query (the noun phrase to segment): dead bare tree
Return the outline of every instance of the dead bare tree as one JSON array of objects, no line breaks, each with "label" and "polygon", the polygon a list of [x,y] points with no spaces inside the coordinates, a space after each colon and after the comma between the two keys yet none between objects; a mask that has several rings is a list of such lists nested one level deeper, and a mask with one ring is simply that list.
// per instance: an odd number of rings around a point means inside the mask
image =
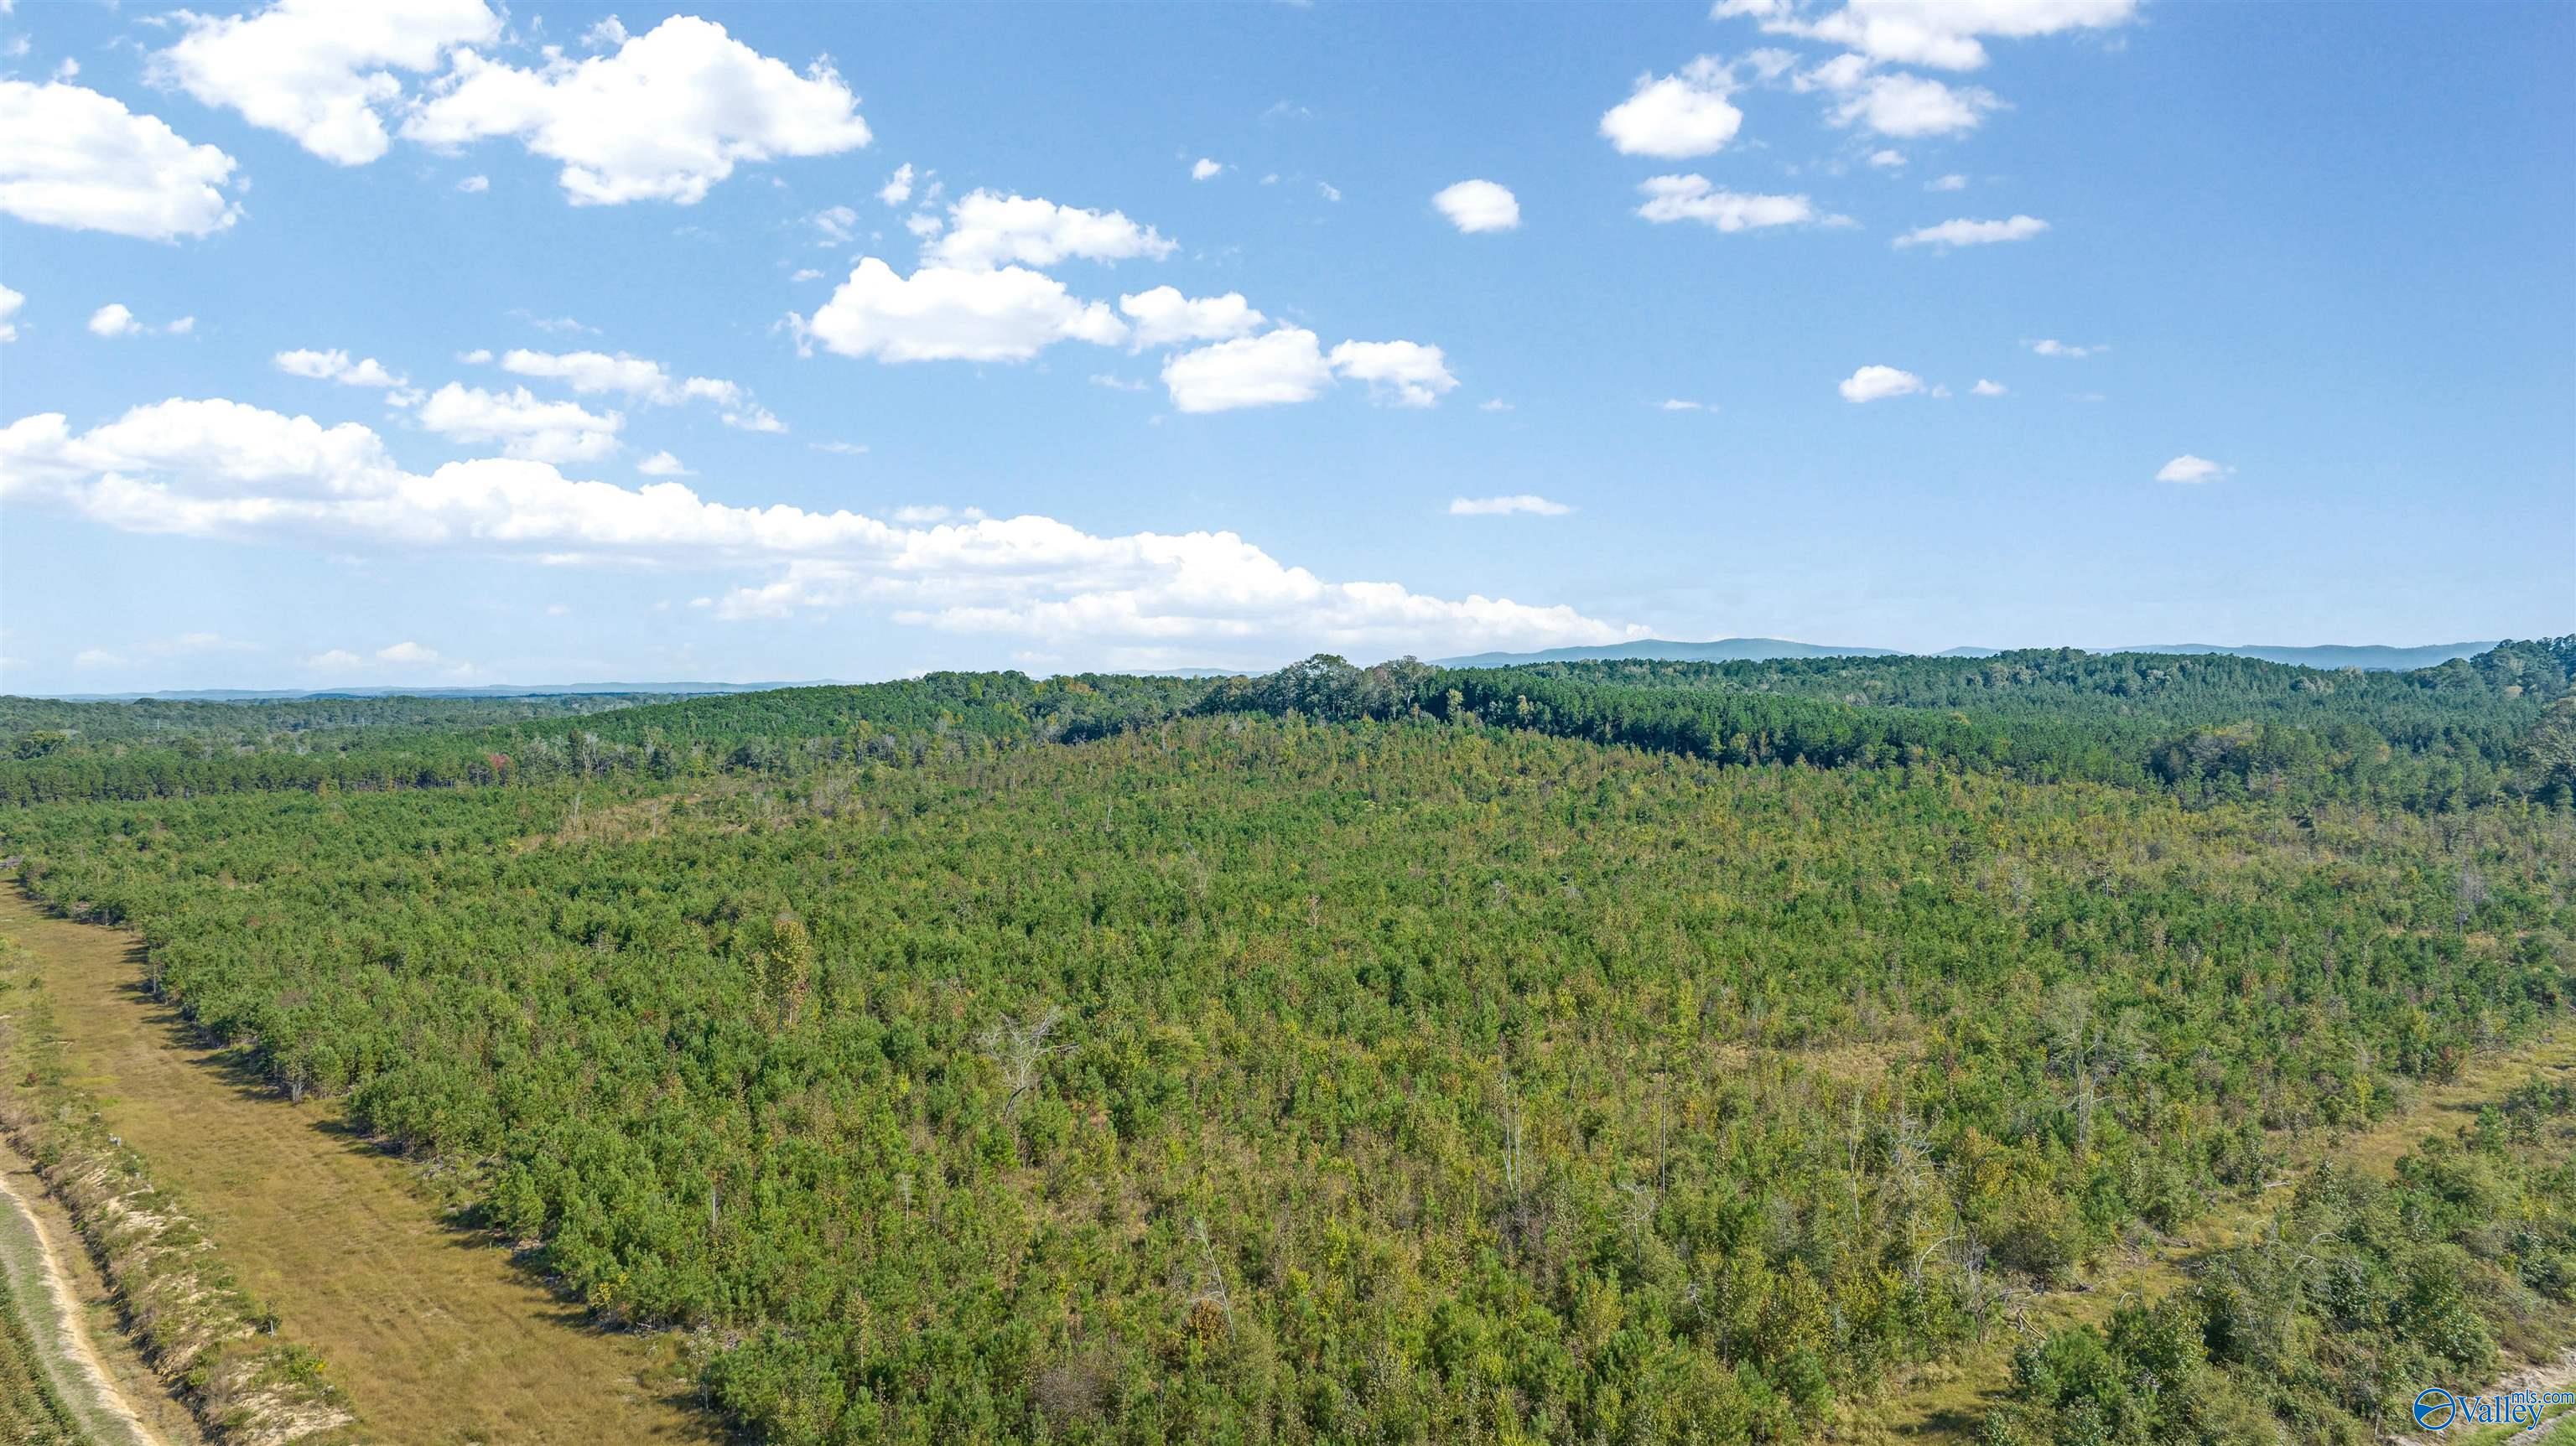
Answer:
[{"label": "dead bare tree", "polygon": [[1038,1018],[1024,1025],[1005,1015],[979,1037],[979,1045],[1001,1071],[1009,1092],[1005,1107],[1005,1118],[1014,1119],[1022,1097],[1036,1086],[1046,1057],[1062,1051],[1065,1046],[1046,1043],[1063,1016],[1060,1008],[1050,1007]]}]

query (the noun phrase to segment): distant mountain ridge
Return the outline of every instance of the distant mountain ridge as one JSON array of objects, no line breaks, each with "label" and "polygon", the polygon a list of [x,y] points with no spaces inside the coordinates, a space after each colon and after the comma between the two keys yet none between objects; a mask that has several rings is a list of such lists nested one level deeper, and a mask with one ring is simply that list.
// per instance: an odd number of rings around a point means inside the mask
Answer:
[{"label": "distant mountain ridge", "polygon": [[[421,687],[378,686],[319,689],[217,689],[46,695],[71,702],[241,702],[344,698],[497,698],[581,695],[694,696],[758,692],[792,688],[848,685],[843,679],[743,683],[683,681]],[[1624,660],[1717,662],[1836,657],[1913,656],[1894,648],[1812,644],[1773,638],[1728,638],[1697,642],[1652,639],[1616,644],[1522,652],[1490,652],[1431,660],[1437,667],[1492,668],[1545,662]],[[2411,646],[2369,645],[2274,646],[2270,645],[2160,644],[2086,650],[2091,652],[2178,655],[2226,654],[2324,670],[2355,668],[2376,671],[2409,671],[2487,652],[2498,645],[2489,641]],[[1137,676],[1209,678],[1259,674],[1267,669],[1178,668],[1151,671]],[[1923,656],[1966,658],[1993,656],[2005,650],[1985,647],[1958,647]]]},{"label": "distant mountain ridge", "polygon": [[1493,652],[1431,660],[1437,666],[1468,668],[1500,667],[1531,663],[1603,660],[1701,661],[1716,662],[1818,657],[1901,656],[1902,650],[1880,647],[1818,645],[1771,638],[1729,638],[1702,642],[1684,642],[1652,639],[1609,645],[1558,648],[1526,653]]},{"label": "distant mountain ridge", "polygon": [[590,695],[691,696],[756,692],[790,688],[839,685],[838,680],[738,683],[710,682],[670,682],[509,685],[501,684],[470,687],[424,687],[378,686],[316,689],[219,689],[46,695],[66,702],[135,702],[140,701],[213,702],[287,701],[311,699],[409,697],[458,699]]},{"label": "distant mountain ridge", "polygon": [[[1711,661],[1754,661],[1819,657],[1906,656],[1902,650],[1879,647],[1817,645],[1770,638],[1726,638],[1701,643],[1651,639],[1603,646],[1558,648],[1524,653],[1490,652],[1432,661],[1441,666],[1468,668],[1502,667],[1533,663],[1598,660]],[[2384,645],[2325,645],[2303,646],[2187,644],[2120,646],[2091,652],[2176,655],[2231,655],[2324,670],[2355,668],[2376,671],[2408,671],[2486,652],[2497,646],[2493,640],[2405,647]],[[1994,656],[2003,649],[1959,646],[1929,656],[1956,658]]]}]

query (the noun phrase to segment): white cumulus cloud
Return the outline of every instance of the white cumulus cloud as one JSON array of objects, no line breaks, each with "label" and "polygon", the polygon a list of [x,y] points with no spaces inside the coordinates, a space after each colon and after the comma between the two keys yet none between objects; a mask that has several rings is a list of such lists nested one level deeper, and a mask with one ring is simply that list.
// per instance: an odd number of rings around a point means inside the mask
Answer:
[{"label": "white cumulus cloud", "polygon": [[828,65],[817,61],[803,74],[734,40],[720,24],[685,14],[667,19],[645,34],[627,39],[612,53],[575,61],[556,53],[535,71],[487,59],[471,48],[455,50],[450,70],[403,124],[405,138],[448,149],[491,137],[516,137],[532,152],[563,163],[558,182],[575,205],[657,200],[693,205],[741,163],[838,154],[867,145],[872,135],[857,110],[857,98]]},{"label": "white cumulus cloud", "polygon": [[2220,480],[2231,474],[2233,469],[2216,462],[2191,454],[2185,454],[2168,461],[2155,475],[2155,480],[2160,482],[2186,484],[2202,484]]},{"label": "white cumulus cloud", "polygon": [[1960,134],[1977,128],[1986,113],[2003,105],[1992,93],[1976,87],[1952,87],[1932,78],[1900,74],[1876,74],[1860,82],[1829,112],[1835,124],[1848,125],[1856,122],[1881,135],[1904,138]]},{"label": "white cumulus cloud", "polygon": [[222,231],[239,219],[240,209],[222,193],[237,163],[215,145],[191,145],[157,117],[133,114],[118,100],[75,85],[0,80],[0,212],[37,224],[165,241]]},{"label": "white cumulus cloud", "polygon": [[751,398],[746,388],[731,380],[694,376],[676,377],[658,362],[620,352],[614,355],[593,351],[553,354],[514,348],[500,358],[502,368],[517,375],[562,381],[576,393],[589,396],[614,391],[639,404],[667,406],[702,400],[718,407],[721,421],[737,429],[761,432],[785,431],[785,425]]},{"label": "white cumulus cloud", "polygon": [[156,80],[182,88],[203,104],[236,110],[253,125],[291,136],[309,152],[343,166],[377,160],[391,144],[382,113],[402,100],[403,84],[394,71],[430,72],[454,45],[487,43],[500,33],[500,19],[480,0],[277,0],[266,7],[240,17],[176,13],[187,32],[176,44],[152,57],[150,71]]},{"label": "white cumulus cloud", "polygon": [[836,354],[895,362],[933,360],[1024,361],[1058,340],[1078,340],[1114,346],[1127,339],[1127,329],[1105,304],[1072,298],[1063,284],[1042,273],[1015,266],[978,270],[925,265],[906,278],[878,257],[865,258],[810,320],[797,319],[802,333]]},{"label": "white cumulus cloud", "polygon": [[2051,338],[2044,338],[2028,343],[2030,350],[2039,355],[2067,359],[2082,359],[2110,349],[2103,345],[2080,345],[2070,344]]},{"label": "white cumulus cloud", "polygon": [[1193,341],[1218,341],[1246,335],[1258,329],[1266,318],[1238,292],[1207,298],[1188,298],[1174,286],[1162,285],[1138,294],[1120,296],[1119,309],[1133,325],[1133,342],[1139,349]]},{"label": "white cumulus cloud", "polygon": [[1640,78],[1630,98],[1609,110],[1600,118],[1599,131],[1620,153],[1671,159],[1705,156],[1722,148],[1736,136],[1744,116],[1729,100],[1735,81],[1723,62],[1712,56],[1700,56],[1678,73],[1658,78],[1650,74]]},{"label": "white cumulus cloud", "polygon": [[405,385],[404,379],[391,373],[372,357],[353,362],[346,351],[338,349],[321,350],[305,349],[275,353],[272,363],[282,372],[307,379],[390,390]]},{"label": "white cumulus cloud", "polygon": [[1191,167],[1191,178],[1195,181],[1205,181],[1213,178],[1227,169],[1225,165],[1210,158],[1201,157]]},{"label": "white cumulus cloud", "polygon": [[1368,383],[1373,398],[1390,405],[1425,408],[1435,405],[1439,397],[1459,385],[1446,368],[1444,352],[1439,347],[1403,340],[1380,342],[1347,341],[1333,348],[1327,360],[1341,376]]},{"label": "white cumulus cloud", "polygon": [[591,413],[572,401],[541,401],[525,387],[502,393],[450,383],[439,388],[420,404],[417,415],[422,426],[454,441],[500,444],[506,456],[545,462],[594,461],[616,450],[623,417],[618,412]]},{"label": "white cumulus cloud", "polygon": [[2002,384],[1980,378],[1971,389],[1973,395],[1984,397],[1992,397],[2006,395],[2009,389]]},{"label": "white cumulus cloud", "polygon": [[1469,179],[1447,187],[1432,196],[1433,205],[1461,232],[1472,233],[1516,229],[1520,223],[1520,210],[1514,193],[1498,183],[1481,179]]},{"label": "white cumulus cloud", "polygon": [[1791,0],[1717,0],[1713,18],[1749,17],[1767,33],[1791,35],[1843,46],[1877,61],[1955,70],[1978,69],[1988,58],[1979,37],[2028,38],[2078,29],[2104,29],[2124,24],[2136,14],[2137,0],[1855,0],[1820,12]]},{"label": "white cumulus cloud", "polygon": [[916,174],[914,166],[908,162],[899,165],[886,182],[876,193],[879,200],[888,207],[898,207],[908,202],[913,192]]},{"label": "white cumulus cloud", "polygon": [[1172,356],[1164,365],[1161,375],[1175,408],[1185,413],[1204,413],[1248,407],[1297,403],[1310,400],[1332,383],[1332,371],[1312,330],[1285,326],[1262,335],[1234,339]]},{"label": "white cumulus cloud", "polygon": [[15,324],[10,320],[22,306],[25,300],[24,294],[0,284],[0,342],[14,341],[17,336]]},{"label": "white cumulus cloud", "polygon": [[111,338],[134,334],[143,329],[130,309],[121,303],[109,303],[97,309],[88,320],[87,329],[95,335]]},{"label": "white cumulus cloud", "polygon": [[946,267],[975,268],[1015,263],[1044,267],[1071,258],[1112,261],[1142,256],[1158,260],[1170,254],[1177,244],[1116,211],[1102,212],[1062,205],[1043,199],[978,190],[951,205],[947,230],[925,249],[925,261]]},{"label": "white cumulus cloud", "polygon": [[657,477],[676,477],[693,475],[683,462],[667,449],[655,453],[637,464],[637,470],[645,475]]},{"label": "white cumulus cloud", "polygon": [[[864,608],[902,625],[965,633],[1006,634],[1089,648],[1110,666],[1162,666],[1216,649],[1288,655],[1316,648],[1376,656],[1611,642],[1646,635],[1644,626],[1598,619],[1573,608],[1485,596],[1436,597],[1391,581],[1331,581],[1280,561],[1231,531],[1094,535],[1048,517],[987,518],[967,511],[931,525],[908,525],[849,512],[715,502],[672,480],[631,487],[570,477],[545,462],[495,457],[449,463],[424,476],[397,467],[374,432],[214,399],[155,403],[78,434],[58,412],[28,416],[0,430],[0,497],[125,531],[344,546],[459,548],[564,563],[628,559],[756,569],[754,577],[706,600],[718,618],[775,617],[810,608]],[[340,648],[311,660],[318,669],[452,665],[431,647],[397,642],[369,657]]]},{"label": "white cumulus cloud", "polygon": [[1857,404],[1925,392],[1926,388],[1921,378],[1914,374],[1891,366],[1873,364],[1860,367],[1848,378],[1838,384],[1837,390],[1845,401]]},{"label": "white cumulus cloud", "polygon": [[1814,222],[1822,219],[1807,196],[1738,193],[1717,187],[1702,175],[1691,174],[1651,177],[1637,189],[1647,198],[1637,209],[1638,216],[1658,224],[1688,220],[1700,222],[1723,232]]}]

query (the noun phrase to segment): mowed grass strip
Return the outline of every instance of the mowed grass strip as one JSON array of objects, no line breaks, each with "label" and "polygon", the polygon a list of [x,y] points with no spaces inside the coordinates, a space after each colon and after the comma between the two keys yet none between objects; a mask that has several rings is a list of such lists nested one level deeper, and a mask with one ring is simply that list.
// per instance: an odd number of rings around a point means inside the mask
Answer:
[{"label": "mowed grass strip", "polygon": [[0,930],[28,948],[44,981],[75,1084],[96,1094],[108,1126],[193,1204],[201,1224],[254,1296],[273,1306],[288,1331],[320,1352],[372,1431],[388,1443],[564,1443],[713,1441],[719,1438],[680,1366],[677,1339],[597,1331],[481,1234],[456,1228],[410,1184],[404,1166],[347,1129],[332,1106],[310,1100],[297,1107],[231,1069],[227,1053],[205,1047],[172,1011],[145,996],[130,935],[49,917],[21,895],[0,893]]}]

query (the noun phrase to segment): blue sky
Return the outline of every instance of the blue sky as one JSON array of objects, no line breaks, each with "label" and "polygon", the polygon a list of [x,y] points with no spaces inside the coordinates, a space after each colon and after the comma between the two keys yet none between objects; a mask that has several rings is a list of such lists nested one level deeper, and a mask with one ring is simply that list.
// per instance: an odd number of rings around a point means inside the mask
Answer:
[{"label": "blue sky", "polygon": [[1891,647],[2448,641],[2576,630],[2576,264],[2576,8],[2029,0],[1727,0],[1719,5],[738,6],[681,10],[414,0],[383,9],[295,3],[208,14],[21,0],[0,24],[0,689],[9,691],[892,676],[931,667],[1152,668],[1749,634]]}]

